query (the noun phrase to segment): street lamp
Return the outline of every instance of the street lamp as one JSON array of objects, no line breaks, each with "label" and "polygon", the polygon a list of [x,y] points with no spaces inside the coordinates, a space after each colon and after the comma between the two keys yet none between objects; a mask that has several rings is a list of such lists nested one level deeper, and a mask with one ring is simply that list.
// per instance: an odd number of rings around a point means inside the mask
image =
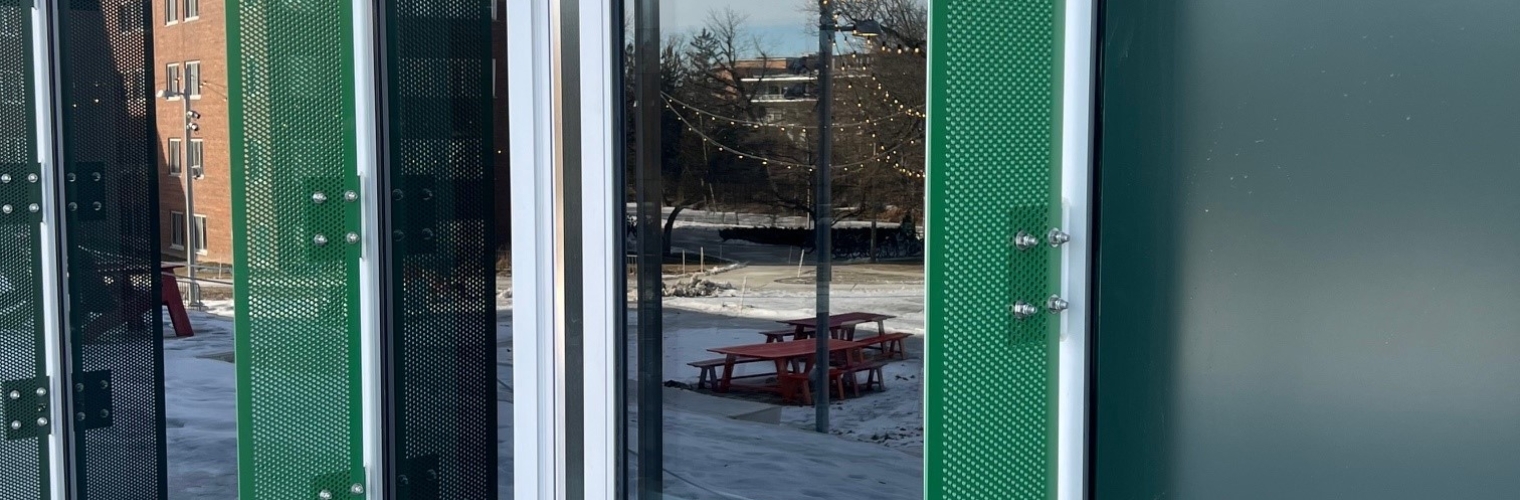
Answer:
[{"label": "street lamp", "polygon": [[190,108],[190,96],[184,92],[184,83],[181,79],[168,89],[158,91],[157,96],[168,101],[178,98],[182,102],[183,110],[181,116],[183,133],[180,144],[181,175],[183,179],[183,189],[185,209],[184,226],[184,245],[189,285],[190,307],[204,310],[204,304],[201,299],[201,291],[197,276],[197,251],[195,244],[194,180],[202,174],[190,165],[190,135],[199,130],[199,125],[191,120],[200,119],[200,114]]},{"label": "street lamp", "polygon": [[817,150],[815,209],[815,243],[816,267],[815,280],[816,308],[815,333],[816,345],[813,375],[816,430],[821,433],[829,433],[829,415],[830,329],[829,287],[832,280],[832,227],[833,223],[832,204],[831,154],[832,138],[832,74],[833,44],[836,32],[845,31],[864,38],[880,36],[884,30],[879,22],[872,20],[858,20],[854,26],[839,26],[834,20],[832,0],[820,0],[819,51],[818,71],[819,89],[819,144]]}]

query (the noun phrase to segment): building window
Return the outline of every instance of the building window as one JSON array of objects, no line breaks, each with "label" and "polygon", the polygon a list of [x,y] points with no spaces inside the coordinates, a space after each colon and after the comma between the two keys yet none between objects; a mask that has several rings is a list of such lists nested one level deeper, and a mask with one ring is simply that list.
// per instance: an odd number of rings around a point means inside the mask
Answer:
[{"label": "building window", "polygon": [[204,156],[204,143],[202,139],[191,139],[189,145],[187,157],[187,163],[192,176],[199,178],[204,176],[203,162]]},{"label": "building window", "polygon": [[171,212],[170,230],[171,236],[171,248],[178,249],[185,249],[185,215],[181,212]]},{"label": "building window", "polygon": [[201,254],[207,253],[207,217],[203,215],[197,215],[194,217],[193,238],[193,243],[196,253]]},{"label": "building window", "polygon": [[199,0],[185,0],[185,16],[186,20],[195,19],[199,17]]},{"label": "building window", "polygon": [[171,138],[168,142],[168,151],[166,156],[168,160],[168,171],[169,175],[180,175],[182,167],[182,140],[179,138]]},{"label": "building window", "polygon": [[[181,250],[185,249],[186,220],[183,212],[171,212],[171,242],[171,248]],[[207,253],[207,216],[197,214],[194,218],[194,227],[191,228],[193,243],[196,253],[201,254]]]},{"label": "building window", "polygon": [[166,66],[165,79],[166,77],[166,97],[172,100],[179,98],[181,89],[181,69],[179,64],[175,63],[171,63]]},{"label": "building window", "polygon": [[199,98],[201,94],[201,65],[200,61],[191,61],[185,63],[185,74],[186,80],[184,92],[192,98]]},{"label": "building window", "polygon": [[180,19],[179,6],[179,0],[164,0],[165,10],[165,25],[177,23]]}]

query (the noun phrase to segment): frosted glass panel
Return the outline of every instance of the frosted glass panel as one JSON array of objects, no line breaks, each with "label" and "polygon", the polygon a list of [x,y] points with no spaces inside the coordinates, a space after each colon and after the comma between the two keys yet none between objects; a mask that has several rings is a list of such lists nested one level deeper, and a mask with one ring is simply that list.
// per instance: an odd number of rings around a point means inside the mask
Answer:
[{"label": "frosted glass panel", "polygon": [[1109,2],[1105,36],[1095,491],[1100,499],[1511,498],[1520,487],[1520,266],[1520,171],[1516,155],[1520,137],[1520,30],[1520,3],[1509,1],[1151,1]]}]

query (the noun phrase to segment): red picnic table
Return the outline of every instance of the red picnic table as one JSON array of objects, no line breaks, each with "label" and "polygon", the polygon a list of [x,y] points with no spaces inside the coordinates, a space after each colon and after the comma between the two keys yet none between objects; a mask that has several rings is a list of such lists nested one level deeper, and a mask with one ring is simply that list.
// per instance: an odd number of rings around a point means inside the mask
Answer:
[{"label": "red picnic table", "polygon": [[[861,312],[852,312],[829,316],[829,322],[830,338],[855,341],[855,327],[861,324],[876,323],[878,328],[878,333],[883,335],[887,334],[884,324],[884,320],[896,318],[895,316],[882,314]],[[794,327],[793,339],[800,339],[808,338],[808,333],[817,330],[817,317],[780,321],[779,322]]]},{"label": "red picnic table", "polygon": [[[791,341],[713,348],[708,351],[727,355],[721,379],[715,388],[716,392],[727,392],[733,385],[733,369],[739,358],[756,358],[774,362],[779,380],[805,373],[811,370],[817,345],[815,340],[798,340]],[[866,344],[840,339],[830,339],[828,348],[831,353],[844,351],[853,360]],[[783,398],[790,399],[790,386],[783,382],[779,388]],[[806,361],[799,371],[793,371],[794,365],[788,361],[800,358]],[[749,388],[764,390],[778,390],[773,386],[745,386]]]}]

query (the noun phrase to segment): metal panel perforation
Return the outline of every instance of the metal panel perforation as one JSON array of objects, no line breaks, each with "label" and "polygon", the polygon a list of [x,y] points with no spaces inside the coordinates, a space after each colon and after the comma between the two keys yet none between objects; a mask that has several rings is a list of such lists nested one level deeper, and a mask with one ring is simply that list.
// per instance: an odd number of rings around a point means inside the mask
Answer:
[{"label": "metal panel perforation", "polygon": [[393,414],[398,465],[398,499],[496,498],[497,416],[495,358],[493,179],[490,0],[404,0],[388,6],[386,39],[388,148],[393,250],[389,279],[392,296]]},{"label": "metal panel perforation", "polygon": [[[13,3],[0,2],[0,380],[11,386],[13,382],[37,380],[45,374],[43,342],[40,226],[27,207],[40,201],[40,184],[28,182],[28,176],[38,175],[34,106],[32,32],[28,10]],[[0,497],[24,500],[48,498],[47,479],[48,448],[45,437],[0,440],[0,478]],[[20,404],[0,404],[0,424],[10,429],[13,423],[34,428],[35,412],[23,412]],[[14,401],[18,403],[27,395],[19,394]],[[9,390],[0,397],[10,398]]]},{"label": "metal panel perforation", "polygon": [[[158,233],[157,152],[151,89],[141,83],[152,79],[150,9],[121,9],[115,0],[71,0],[59,15],[60,86],[66,245],[68,268],[71,378],[87,380],[95,374],[109,373],[109,425],[78,425],[74,434],[74,470],[79,498],[158,499],[166,497],[161,317],[158,312],[160,264]],[[70,391],[76,407],[100,407],[87,392]]]},{"label": "metal panel perforation", "polygon": [[[1048,499],[1055,495],[1055,370],[1058,317],[1043,310],[1047,299],[1057,288],[1058,251],[1043,243],[1022,251],[1010,247],[1019,230],[1041,238],[1059,222],[1057,138],[1059,53],[1055,29],[1060,2],[1052,0],[946,0],[931,2],[929,220],[929,310],[934,311],[929,330],[926,432],[927,498]],[[1042,310],[1024,319],[1013,318],[1010,307],[1021,300]]]},{"label": "metal panel perforation", "polygon": [[350,487],[364,484],[358,301],[359,245],[348,242],[347,233],[358,233],[360,201],[345,194],[358,191],[356,155],[352,6],[346,2],[251,0],[229,4],[229,94],[242,97],[231,103],[233,178],[235,251],[239,255],[234,286],[239,297],[236,354],[239,382],[239,485],[241,498],[315,499],[325,491],[334,498],[363,498]]}]

